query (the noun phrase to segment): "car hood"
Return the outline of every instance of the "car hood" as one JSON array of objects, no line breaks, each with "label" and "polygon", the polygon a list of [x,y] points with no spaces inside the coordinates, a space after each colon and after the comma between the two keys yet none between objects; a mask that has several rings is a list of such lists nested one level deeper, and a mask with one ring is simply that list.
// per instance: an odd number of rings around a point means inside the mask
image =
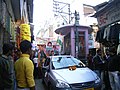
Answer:
[{"label": "car hood", "polygon": [[53,73],[56,78],[56,79],[64,81],[70,84],[75,83],[79,83],[93,81],[97,79],[97,75],[91,70],[88,68],[76,68],[75,70],[63,69],[57,70],[53,70]]}]

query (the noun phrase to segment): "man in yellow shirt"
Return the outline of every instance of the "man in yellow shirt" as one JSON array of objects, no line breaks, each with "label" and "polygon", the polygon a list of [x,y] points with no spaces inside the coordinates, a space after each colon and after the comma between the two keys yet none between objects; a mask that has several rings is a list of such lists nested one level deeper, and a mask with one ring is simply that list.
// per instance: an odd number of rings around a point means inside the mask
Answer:
[{"label": "man in yellow shirt", "polygon": [[17,83],[17,90],[35,90],[35,83],[33,74],[34,68],[32,61],[29,59],[31,54],[31,50],[32,46],[30,42],[26,40],[25,40],[21,42],[20,45],[20,49],[22,53],[20,57],[15,63],[15,71]]}]

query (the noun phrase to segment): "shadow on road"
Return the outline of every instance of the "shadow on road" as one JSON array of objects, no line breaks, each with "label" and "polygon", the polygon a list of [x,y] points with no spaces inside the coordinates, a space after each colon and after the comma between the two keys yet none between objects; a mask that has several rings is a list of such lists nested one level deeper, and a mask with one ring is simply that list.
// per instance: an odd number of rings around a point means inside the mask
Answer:
[{"label": "shadow on road", "polygon": [[37,90],[47,90],[46,86],[43,84],[41,79],[35,79],[36,89]]}]

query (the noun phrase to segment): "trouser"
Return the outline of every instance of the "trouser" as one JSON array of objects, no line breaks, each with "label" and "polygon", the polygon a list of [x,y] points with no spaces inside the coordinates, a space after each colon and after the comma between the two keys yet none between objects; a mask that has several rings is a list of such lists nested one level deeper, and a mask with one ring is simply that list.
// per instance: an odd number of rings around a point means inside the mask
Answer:
[{"label": "trouser", "polygon": [[109,75],[108,71],[104,71],[104,75],[103,79],[105,86],[105,90],[112,90],[110,84]]},{"label": "trouser", "polygon": [[120,83],[118,75],[118,71],[112,71],[114,72],[109,72],[109,77],[110,83],[112,90],[120,90]]},{"label": "trouser", "polygon": [[38,73],[37,66],[36,68],[37,63],[34,63],[34,78],[37,78],[38,74]]},{"label": "trouser", "polygon": [[105,87],[103,81],[103,71],[99,70],[94,70],[94,71],[101,80],[102,86],[101,85],[101,90]]}]

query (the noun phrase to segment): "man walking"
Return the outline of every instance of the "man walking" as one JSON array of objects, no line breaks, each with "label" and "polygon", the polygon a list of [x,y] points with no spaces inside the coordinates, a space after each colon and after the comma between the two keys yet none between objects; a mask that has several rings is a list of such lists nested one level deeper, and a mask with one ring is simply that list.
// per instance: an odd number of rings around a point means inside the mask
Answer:
[{"label": "man walking", "polygon": [[0,57],[0,90],[13,90],[14,82],[13,74],[13,70],[11,69],[14,69],[10,67],[14,67],[12,66],[14,65],[9,62],[10,60],[9,61],[10,58],[9,57],[12,53],[14,49],[13,45],[12,44],[8,44],[6,43],[4,44],[2,50],[3,48],[3,53]]},{"label": "man walking", "polygon": [[26,40],[25,40],[21,42],[20,45],[20,49],[22,53],[20,57],[15,63],[15,71],[17,83],[17,90],[35,90],[35,83],[33,75],[34,67],[34,66],[31,60],[29,59],[31,54],[31,50],[32,46],[30,42]]}]

